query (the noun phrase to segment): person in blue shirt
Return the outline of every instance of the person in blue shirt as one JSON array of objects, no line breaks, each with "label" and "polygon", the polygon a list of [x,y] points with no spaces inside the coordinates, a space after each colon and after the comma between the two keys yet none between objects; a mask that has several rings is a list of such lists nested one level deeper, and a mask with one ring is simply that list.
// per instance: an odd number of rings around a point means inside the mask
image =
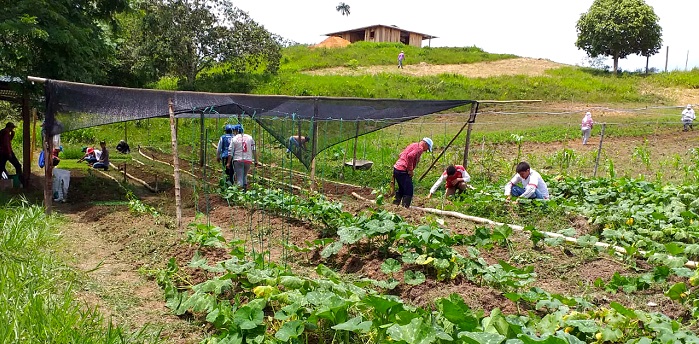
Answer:
[{"label": "person in blue shirt", "polygon": [[217,148],[217,161],[222,163],[223,168],[227,177],[227,181],[229,181],[232,185],[234,182],[234,169],[227,166],[227,162],[229,155],[229,146],[231,141],[233,137],[233,133],[234,125],[230,124],[226,124],[224,127],[224,134],[220,137]]}]

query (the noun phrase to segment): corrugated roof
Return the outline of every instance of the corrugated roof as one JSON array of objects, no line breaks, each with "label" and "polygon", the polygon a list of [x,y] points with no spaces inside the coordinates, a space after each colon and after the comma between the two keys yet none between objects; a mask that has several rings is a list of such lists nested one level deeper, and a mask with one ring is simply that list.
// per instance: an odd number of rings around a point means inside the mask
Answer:
[{"label": "corrugated roof", "polygon": [[348,32],[365,30],[366,29],[374,27],[385,27],[399,30],[417,34],[423,36],[423,40],[426,39],[431,39],[438,38],[438,37],[431,35],[417,32],[400,28],[394,25],[388,25],[378,24],[376,25],[372,25],[358,28],[354,29],[340,31],[332,33],[324,34],[327,36],[333,36]]}]

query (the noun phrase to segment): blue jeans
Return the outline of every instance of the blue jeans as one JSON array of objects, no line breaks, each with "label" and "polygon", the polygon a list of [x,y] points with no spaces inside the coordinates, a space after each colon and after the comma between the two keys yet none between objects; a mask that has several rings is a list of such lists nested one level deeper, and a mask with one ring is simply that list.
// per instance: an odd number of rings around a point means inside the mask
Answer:
[{"label": "blue jeans", "polygon": [[[512,196],[517,197],[521,196],[524,193],[525,189],[521,187],[514,185],[516,186],[512,186],[511,193]],[[531,199],[544,199],[543,195],[537,190],[535,190],[534,194],[529,197]]]},{"label": "blue jeans", "polygon": [[101,169],[108,170],[108,163],[100,162],[95,162],[92,167],[95,168]]}]

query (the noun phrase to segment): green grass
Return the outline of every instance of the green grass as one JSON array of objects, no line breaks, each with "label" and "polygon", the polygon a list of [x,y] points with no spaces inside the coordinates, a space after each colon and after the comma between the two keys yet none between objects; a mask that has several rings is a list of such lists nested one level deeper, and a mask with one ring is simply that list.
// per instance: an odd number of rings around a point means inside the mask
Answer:
[{"label": "green grass", "polygon": [[83,283],[80,275],[64,265],[56,252],[59,248],[58,221],[52,217],[45,217],[43,208],[22,202],[13,202],[0,208],[0,219],[2,226],[0,233],[0,273],[3,277],[0,281],[0,323],[0,342],[5,343],[137,343],[158,341],[156,337],[147,336],[143,332],[129,333],[105,320],[99,311],[75,300],[74,294]]},{"label": "green grass", "polygon": [[452,47],[432,48],[428,47],[420,48],[405,45],[401,43],[387,43],[357,42],[343,48],[321,48],[313,49],[303,45],[292,46],[284,49],[280,68],[281,72],[292,72],[350,65],[362,66],[381,65],[392,65],[397,63],[397,55],[402,49],[406,54],[406,63],[415,64],[422,62],[433,64],[458,64],[491,61],[513,58],[518,56],[509,54],[496,54],[488,53],[477,47],[466,47],[460,48]]}]

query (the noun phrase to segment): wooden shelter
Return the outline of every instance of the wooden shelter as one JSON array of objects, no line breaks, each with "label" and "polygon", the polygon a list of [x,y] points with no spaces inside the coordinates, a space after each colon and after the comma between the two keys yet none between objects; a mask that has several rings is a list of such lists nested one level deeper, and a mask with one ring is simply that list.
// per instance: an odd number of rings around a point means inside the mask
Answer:
[{"label": "wooden shelter", "polygon": [[422,40],[427,40],[430,47],[431,39],[439,37],[402,29],[394,25],[383,25],[379,24],[355,29],[336,32],[326,34],[326,36],[331,36],[340,37],[353,43],[358,41],[381,42],[400,42],[407,45],[418,47],[422,47]]}]

